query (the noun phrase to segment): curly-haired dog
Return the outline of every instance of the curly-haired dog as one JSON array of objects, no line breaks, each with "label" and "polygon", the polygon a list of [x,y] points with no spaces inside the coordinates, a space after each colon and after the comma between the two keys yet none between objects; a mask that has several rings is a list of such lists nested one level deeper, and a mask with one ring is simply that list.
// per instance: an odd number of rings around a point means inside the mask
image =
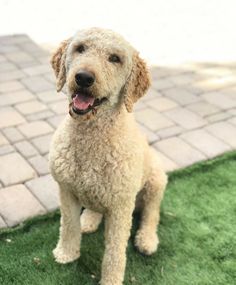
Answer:
[{"label": "curly-haired dog", "polygon": [[[102,267],[101,285],[119,285],[123,283],[126,259],[126,247],[130,232],[132,220],[132,214],[137,204],[141,210],[141,222],[135,238],[135,244],[139,251],[145,254],[150,255],[156,251],[158,244],[158,238],[156,232],[159,221],[160,206],[167,180],[166,176],[160,165],[155,152],[149,147],[147,142],[140,132],[135,122],[132,112],[133,104],[144,95],[150,84],[149,74],[146,65],[133,47],[120,36],[109,30],[94,28],[78,32],[74,37],[61,43],[58,49],[52,57],[51,63],[57,78],[57,88],[59,92],[66,83],[69,103],[69,113],[57,130],[53,138],[50,151],[50,168],[53,176],[60,186],[61,216],[60,238],[56,248],[53,252],[56,260],[61,263],[68,263],[80,257],[81,232],[94,232],[98,227],[104,215],[105,219],[105,250]],[[82,207],[86,208],[80,217]]]}]

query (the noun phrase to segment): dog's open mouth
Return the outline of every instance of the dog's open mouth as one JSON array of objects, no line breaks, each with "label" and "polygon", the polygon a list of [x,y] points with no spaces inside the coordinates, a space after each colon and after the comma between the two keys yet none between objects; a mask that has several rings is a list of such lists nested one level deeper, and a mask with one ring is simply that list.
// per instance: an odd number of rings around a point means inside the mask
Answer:
[{"label": "dog's open mouth", "polygon": [[107,100],[105,97],[100,99],[96,98],[89,94],[84,92],[78,92],[72,96],[72,108],[75,113],[81,115],[88,113],[89,111],[93,111],[97,109],[94,107],[96,107],[103,103],[103,102]]}]

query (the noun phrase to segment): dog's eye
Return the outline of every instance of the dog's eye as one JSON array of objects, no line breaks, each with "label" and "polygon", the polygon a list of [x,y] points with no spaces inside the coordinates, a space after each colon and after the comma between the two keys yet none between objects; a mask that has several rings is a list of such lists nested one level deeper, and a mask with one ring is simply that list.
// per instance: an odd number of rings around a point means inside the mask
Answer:
[{"label": "dog's eye", "polygon": [[85,46],[81,44],[82,45],[79,45],[76,49],[77,52],[82,53],[85,51]]},{"label": "dog's eye", "polygon": [[115,63],[120,63],[121,61],[119,56],[115,54],[111,54],[108,59],[110,62]]}]

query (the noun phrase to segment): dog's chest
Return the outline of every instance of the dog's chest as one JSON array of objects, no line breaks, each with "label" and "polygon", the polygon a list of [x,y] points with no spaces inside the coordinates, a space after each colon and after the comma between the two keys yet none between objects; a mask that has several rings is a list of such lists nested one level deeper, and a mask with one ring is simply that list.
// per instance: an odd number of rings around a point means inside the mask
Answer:
[{"label": "dog's chest", "polygon": [[125,163],[122,159],[124,150],[117,141],[114,145],[108,140],[106,140],[101,136],[94,137],[91,133],[91,136],[78,135],[75,137],[69,138],[61,137],[55,139],[51,147],[50,156],[50,165],[53,176],[60,184],[66,185],[78,198],[85,207],[102,210],[111,204],[111,200],[114,194],[114,185],[122,184],[122,172],[124,172]]}]

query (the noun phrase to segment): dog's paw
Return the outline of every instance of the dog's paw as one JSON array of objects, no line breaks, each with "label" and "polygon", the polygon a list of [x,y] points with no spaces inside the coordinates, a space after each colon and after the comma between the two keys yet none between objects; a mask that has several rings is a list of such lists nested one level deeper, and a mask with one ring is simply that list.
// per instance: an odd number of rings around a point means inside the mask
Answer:
[{"label": "dog's paw", "polygon": [[146,255],[151,255],[155,252],[156,252],[159,242],[159,240],[157,234],[154,232],[149,232],[145,230],[138,230],[138,231],[135,237],[135,245],[141,253],[145,254]]},{"label": "dog's paw", "polygon": [[102,214],[95,212],[92,211],[88,209],[85,209],[82,214],[80,218],[81,228],[81,232],[84,233],[90,233],[94,232],[98,229],[99,225],[101,222],[102,218]]},{"label": "dog's paw", "polygon": [[53,254],[56,262],[63,264],[69,263],[74,261],[80,257],[80,250],[69,250],[71,251],[66,250],[61,247],[57,247],[53,250]]}]

